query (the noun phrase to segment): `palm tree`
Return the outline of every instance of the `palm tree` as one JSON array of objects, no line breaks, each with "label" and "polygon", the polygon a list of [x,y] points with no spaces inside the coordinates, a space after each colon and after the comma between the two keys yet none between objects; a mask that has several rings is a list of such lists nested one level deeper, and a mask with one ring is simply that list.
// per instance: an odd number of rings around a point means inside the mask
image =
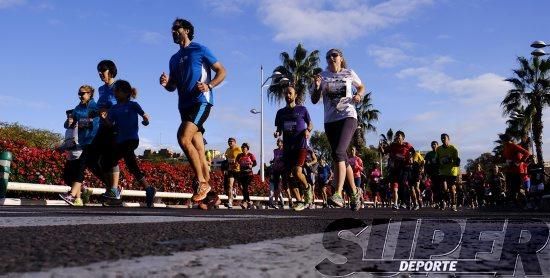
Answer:
[{"label": "palm tree", "polygon": [[511,112],[508,120],[506,121],[507,127],[505,132],[517,140],[521,140],[522,136],[525,134],[530,134],[532,131],[532,122],[534,111],[531,109],[530,111],[526,111],[525,107],[522,105]]},{"label": "palm tree", "polygon": [[385,133],[387,134],[380,134],[380,136],[382,143],[390,145],[392,141],[393,143],[394,137],[393,139],[394,134],[393,130],[391,128]]},{"label": "palm tree", "polygon": [[282,65],[277,66],[274,70],[283,74],[283,76],[278,78],[274,78],[273,85],[269,87],[268,96],[269,101],[275,101],[278,103],[284,99],[283,90],[282,91],[283,86],[280,85],[281,79],[286,77],[295,84],[297,95],[296,104],[303,104],[305,100],[307,89],[311,86],[314,76],[323,71],[319,66],[319,51],[315,50],[308,54],[308,51],[299,43],[295,49],[293,57],[285,51],[280,54]]},{"label": "palm tree", "polygon": [[376,132],[376,127],[372,124],[377,121],[380,114],[380,110],[374,109],[371,99],[372,92],[368,92],[363,98],[362,102],[356,107],[357,113],[358,127],[354,134],[352,143],[358,150],[364,148],[366,140],[365,136],[369,131]]},{"label": "palm tree", "polygon": [[518,110],[521,106],[525,106],[526,117],[530,117],[531,127],[536,150],[537,164],[542,167],[544,164],[542,146],[542,138],[543,124],[542,117],[544,108],[550,105],[550,59],[542,59],[535,57],[530,61],[522,57],[518,57],[518,61],[520,65],[519,69],[514,70],[515,77],[505,79],[513,85],[513,88],[509,90],[501,104],[503,108],[503,114],[508,116]]}]

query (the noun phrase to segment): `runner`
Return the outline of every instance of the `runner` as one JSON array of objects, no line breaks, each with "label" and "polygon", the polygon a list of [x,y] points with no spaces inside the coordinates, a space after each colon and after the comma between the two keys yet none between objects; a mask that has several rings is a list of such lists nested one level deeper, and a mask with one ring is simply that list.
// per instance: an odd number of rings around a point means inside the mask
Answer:
[{"label": "runner", "polygon": [[355,184],[357,187],[361,187],[362,183],[361,178],[364,168],[362,159],[357,155],[357,151],[355,147],[356,146],[352,146],[350,150],[351,155],[352,156],[348,158],[348,162],[352,168],[354,179]]},{"label": "runner", "polygon": [[59,150],[64,152],[66,160],[63,172],[63,178],[65,185],[70,186],[71,190],[68,193],[60,194],[62,199],[66,200],[68,204],[75,206],[82,206],[83,202],[81,198],[81,192],[80,188],[82,181],[78,179],[78,174],[81,162],[80,157],[82,153],[82,148],[78,143],[78,130],[77,123],[73,117],[73,109],[66,111],[67,123],[64,140],[61,146],[58,147]]},{"label": "runner", "polygon": [[414,152],[412,159],[412,166],[410,178],[411,195],[414,207],[413,206],[413,210],[417,210],[423,207],[422,196],[420,188],[420,184],[424,171],[424,165],[425,161],[420,152]]},{"label": "runner", "polygon": [[308,144],[307,149],[307,154],[305,162],[303,169],[304,174],[308,183],[312,188],[311,190],[313,194],[311,199],[310,199],[308,204],[306,204],[306,208],[311,209],[315,209],[315,203],[314,205],[315,195],[315,187],[316,177],[318,169],[318,163],[317,156],[314,150]]},{"label": "runner", "polygon": [[[276,130],[273,137],[277,138],[282,135],[284,144],[284,159],[287,170],[287,177],[290,173],[297,182],[289,179],[290,185],[295,185],[292,189],[297,201],[294,207],[294,211],[300,211],[305,208],[305,204],[309,204],[313,197],[313,187],[308,184],[302,169],[307,155],[307,140],[313,127],[313,124],[306,107],[296,104],[296,99],[297,95],[292,83],[284,89],[285,95],[286,106],[278,110],[275,119]],[[304,191],[304,198],[301,197],[300,189]]]},{"label": "runner", "polygon": [[432,141],[430,147],[431,145],[431,150],[425,155],[424,159],[425,163],[424,167],[426,176],[430,179],[431,191],[434,199],[433,205],[439,206],[440,204],[439,200],[444,200],[442,186],[440,182],[439,173],[439,166],[438,162],[436,149],[437,149],[439,145],[437,141]]},{"label": "runner", "polygon": [[[440,180],[445,197],[446,200],[448,198],[450,204],[453,211],[457,211],[457,192],[456,187],[457,177],[459,173],[460,160],[457,148],[453,145],[450,144],[450,138],[448,134],[441,134],[441,139],[442,145],[436,149],[439,167],[439,173],[441,180]],[[445,203],[443,203],[441,209],[445,209]]]},{"label": "runner", "polygon": [[395,133],[394,141],[389,146],[381,144],[379,148],[383,154],[389,153],[388,164],[388,171],[389,173],[388,177],[393,191],[392,198],[392,210],[399,210],[399,199],[406,204],[406,206],[410,208],[409,184],[408,185],[412,161],[412,157],[415,151],[412,145],[404,141],[405,135],[403,131],[400,130]]},{"label": "runner", "polygon": [[228,147],[225,152],[226,162],[227,168],[224,174],[224,189],[228,197],[228,202],[223,204],[228,208],[232,208],[233,204],[234,192],[233,194],[234,184],[235,178],[239,178],[239,165],[237,162],[237,157],[242,151],[241,147],[238,146],[235,138],[230,137],[228,140]]},{"label": "runner", "polygon": [[484,170],[482,169],[481,164],[476,164],[475,169],[475,170],[472,174],[471,182],[474,190],[476,194],[476,202],[475,202],[478,208],[485,207],[486,205],[485,201],[484,200],[484,191],[486,183],[486,175]]},{"label": "runner", "polygon": [[255,156],[249,152],[250,146],[246,143],[241,144],[242,153],[238,154],[236,158],[236,161],[239,166],[240,170],[239,175],[239,182],[242,188],[243,198],[241,205],[242,209],[253,208],[253,204],[250,199],[249,192],[249,187],[251,183],[253,177],[253,173],[252,168],[256,166],[257,164]]},{"label": "runner", "polygon": [[333,173],[331,167],[326,163],[325,159],[321,158],[320,160],[320,164],[318,170],[318,181],[322,196],[323,202],[323,208],[327,208],[329,206],[328,203],[328,194],[327,192],[332,185],[331,182],[333,178]]},{"label": "runner", "polygon": [[[354,133],[357,128],[357,113],[355,105],[361,102],[365,89],[356,73],[352,69],[347,69],[347,65],[341,50],[335,49],[331,49],[326,53],[327,69],[315,77],[313,92],[311,94],[311,100],[313,104],[318,103],[321,98],[323,98],[324,110],[324,127],[331,148],[333,161],[335,163],[336,183],[336,189],[330,201],[338,207],[343,207],[344,203],[342,195],[345,180],[347,179],[350,188],[351,196],[351,206],[352,210],[359,210],[358,204],[359,196],[353,177],[353,172],[351,167],[347,162],[348,158],[347,151]],[[355,90],[355,94],[351,93]]]},{"label": "runner", "polygon": [[77,141],[82,150],[80,157],[80,162],[75,170],[74,176],[71,185],[71,189],[68,193],[60,194],[60,197],[66,202],[71,205],[75,204],[80,205],[80,201],[76,201],[77,197],[81,194],[81,188],[84,177],[84,172],[87,166],[99,179],[103,180],[105,177],[99,167],[98,161],[91,161],[96,156],[91,154],[93,148],[91,144],[95,137],[99,126],[99,120],[97,107],[96,103],[93,99],[95,89],[88,85],[82,85],[78,91],[80,102],[72,111],[71,117],[67,117],[65,124],[65,128],[70,128],[72,120],[78,131],[78,137]]},{"label": "runner", "polygon": [[[282,189],[289,190],[285,182],[283,182],[284,171],[285,167],[283,157],[283,143],[282,139],[278,138],[277,141],[277,148],[272,151],[274,156],[271,162],[271,169],[270,188],[269,203],[269,207],[277,209],[277,203],[281,209],[284,208],[284,200],[282,194]],[[289,192],[289,199],[291,196]],[[279,201],[276,200],[279,199]]]},{"label": "runner", "polygon": [[[178,142],[189,161],[199,182],[199,187],[192,197],[195,202],[204,199],[210,190],[209,179],[204,147],[203,136],[205,130],[203,125],[209,115],[213,102],[213,88],[217,86],[225,79],[226,71],[223,66],[206,47],[192,41],[194,37],[194,27],[189,21],[178,18],[172,23],[172,33],[173,41],[180,46],[180,50],[170,58],[170,74],[162,73],[159,80],[160,84],[168,91],[172,92],[177,89],[178,93],[178,107],[181,118],[181,123],[177,134]],[[215,77],[211,79],[211,71],[215,71]]]},{"label": "runner", "polygon": [[369,172],[368,177],[368,186],[369,186],[372,193],[374,203],[374,207],[377,209],[378,205],[379,200],[383,208],[385,205],[385,200],[384,196],[385,192],[381,190],[381,184],[380,182],[381,180],[380,163],[376,161],[373,167]]},{"label": "runner", "polygon": [[528,171],[526,162],[530,155],[529,151],[514,143],[512,137],[506,134],[499,136],[503,143],[503,149],[502,158],[506,160],[505,174],[509,200],[517,207],[519,207],[519,199],[520,190],[522,187],[522,175],[527,175]]},{"label": "runner", "polygon": [[130,85],[130,83],[124,80],[119,80],[114,83],[114,90],[117,103],[107,112],[103,111],[99,113],[104,126],[112,127],[116,135],[116,145],[113,164],[118,164],[118,161],[123,158],[126,166],[137,182],[142,186],[146,193],[146,204],[148,208],[153,206],[154,197],[156,193],[156,189],[147,183],[145,177],[139,168],[134,151],[139,145],[139,139],[138,132],[139,128],[138,121],[138,115],[143,118],[142,124],[146,127],[149,123],[149,117],[137,102],[130,100],[136,98],[137,94],[137,90]]},{"label": "runner", "polygon": [[[101,120],[97,134],[92,144],[93,148],[90,153],[91,154],[105,176],[106,184],[106,191],[103,195],[104,199],[109,201],[120,202],[120,198],[121,188],[117,185],[119,184],[120,170],[117,162],[113,164],[115,160],[114,157],[116,141],[114,131],[112,127],[105,126]],[[106,112],[117,103],[113,89],[118,70],[114,62],[110,60],[103,60],[98,63],[97,68],[98,73],[101,80],[104,84],[98,88],[98,92],[99,96],[97,104],[100,112]]]}]

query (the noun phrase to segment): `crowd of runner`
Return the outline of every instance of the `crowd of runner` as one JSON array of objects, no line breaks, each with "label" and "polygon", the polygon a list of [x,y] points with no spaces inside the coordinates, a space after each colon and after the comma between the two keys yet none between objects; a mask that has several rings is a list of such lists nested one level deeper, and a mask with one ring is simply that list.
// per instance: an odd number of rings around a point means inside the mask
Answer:
[{"label": "crowd of runner", "polygon": [[[342,50],[330,49],[326,54],[326,69],[314,77],[310,92],[313,105],[322,100],[324,109],[324,128],[331,150],[330,157],[319,158],[308,143],[313,124],[308,109],[296,102],[297,94],[293,78],[281,87],[287,104],[276,113],[274,137],[278,146],[273,151],[269,177],[269,208],[282,208],[287,200],[290,207],[297,211],[315,207],[316,195],[321,197],[324,207],[347,207],[357,211],[363,206],[365,198],[372,200],[375,206],[417,210],[427,206],[456,211],[460,207],[484,207],[512,205],[518,208],[535,208],[544,188],[543,179],[544,172],[534,164],[528,146],[514,143],[510,136],[504,135],[503,167],[497,165],[486,174],[480,165],[465,174],[460,173],[461,162],[457,148],[452,145],[449,134],[441,134],[441,145],[436,141],[431,142],[431,150],[424,155],[407,142],[403,131],[398,131],[393,142],[381,141],[378,147],[380,154],[388,156],[384,171],[378,163],[371,169],[366,169],[356,150],[350,144],[358,123],[356,107],[362,100],[365,88],[357,74],[348,68]],[[146,192],[146,205],[152,207],[156,191],[139,169],[134,151],[139,145],[139,116],[144,127],[149,124],[149,117],[135,100],[138,91],[126,80],[115,80],[118,69],[112,60],[103,60],[96,67],[103,84],[98,88],[98,101],[94,100],[95,89],[89,85],[81,85],[78,91],[78,105],[66,112],[66,140],[62,147],[67,157],[64,175],[65,182],[72,190],[59,196],[71,205],[82,205],[81,195],[89,192],[82,188],[84,172],[87,168],[104,183],[106,190],[102,197],[105,205],[120,205],[122,189],[119,185],[119,162],[122,158],[130,172]],[[162,73],[158,83],[169,92],[177,91],[181,124],[177,133],[178,142],[189,161],[197,182],[192,200],[198,202],[205,200],[210,192],[210,165],[205,153],[204,124],[213,108],[213,89],[225,79],[226,70],[208,48],[193,41],[194,27],[188,20],[176,19],[172,25],[172,40],[181,47],[169,60],[169,74]],[[232,209],[234,202],[236,180],[242,190],[243,199],[240,205],[243,209],[255,207],[248,193],[257,161],[246,142],[239,147],[236,138],[230,137],[222,168],[224,175],[224,190],[229,199],[223,205]]]}]

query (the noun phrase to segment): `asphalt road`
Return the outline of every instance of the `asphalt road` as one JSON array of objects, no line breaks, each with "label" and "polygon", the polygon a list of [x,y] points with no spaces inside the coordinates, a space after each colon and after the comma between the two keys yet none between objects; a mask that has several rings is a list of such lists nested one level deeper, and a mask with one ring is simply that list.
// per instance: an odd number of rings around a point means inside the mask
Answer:
[{"label": "asphalt road", "polygon": [[[452,227],[453,220],[464,228],[466,222],[471,223],[474,218],[480,227],[505,221],[509,227],[514,220],[538,219],[550,224],[550,214],[515,211],[493,211],[463,210],[456,212],[428,209],[417,211],[392,211],[388,209],[366,209],[356,212],[345,209],[321,209],[298,212],[287,210],[211,210],[155,208],[45,207],[28,207],[0,207],[0,273],[10,277],[164,277],[168,276],[191,277],[204,276],[235,277],[323,277],[324,272],[316,270],[315,266],[326,258],[332,258],[334,262],[342,261],[323,246],[323,234],[332,223],[347,218],[345,226],[337,226],[334,231],[348,229],[359,236],[365,227],[379,224],[390,219],[412,235],[420,229],[419,220],[436,222],[439,226]],[[387,240],[383,258],[400,257],[407,258],[408,253],[394,246]],[[550,273],[550,248],[545,245],[543,250],[538,253],[543,273]],[[455,237],[461,240],[465,235],[459,232],[453,236],[451,231],[445,241]],[[485,265],[490,268],[499,268],[496,263]],[[369,277],[368,273],[359,273],[356,277]],[[523,270],[521,265],[516,271],[520,275]],[[446,277],[450,274],[433,275]],[[356,223],[348,218],[356,218]]]}]

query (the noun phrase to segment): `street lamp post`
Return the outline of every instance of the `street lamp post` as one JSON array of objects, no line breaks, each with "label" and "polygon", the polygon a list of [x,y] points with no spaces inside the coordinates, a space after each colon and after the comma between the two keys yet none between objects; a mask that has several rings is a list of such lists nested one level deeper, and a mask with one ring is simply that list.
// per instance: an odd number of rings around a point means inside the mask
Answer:
[{"label": "street lamp post", "polygon": [[260,71],[260,111],[254,109],[250,110],[251,113],[256,114],[260,114],[260,171],[261,181],[263,182],[265,181],[264,164],[264,140],[263,136],[264,132],[264,125],[263,121],[264,113],[263,114],[264,108],[264,98],[263,91],[264,87],[269,86],[265,84],[271,79],[283,76],[280,72],[276,71],[264,81],[263,66],[261,66]]},{"label": "street lamp post", "polygon": [[532,51],[531,54],[536,57],[540,57],[545,55],[549,55],[542,49],[545,47],[546,47],[550,46],[543,41],[534,41],[530,46],[536,49]]},{"label": "street lamp post", "polygon": [[[548,47],[550,46],[543,41],[534,41],[531,45],[532,48],[536,48],[531,52],[532,57],[539,58],[549,54],[544,51],[543,48]],[[536,73],[535,80],[535,94],[537,94],[537,85],[539,76],[538,75],[538,70],[534,73]],[[541,158],[537,157],[537,160],[540,166],[544,169],[544,162]],[[542,176],[543,183],[544,183],[546,179],[544,173]],[[545,187],[545,193],[548,193],[548,189],[549,188]],[[533,128],[531,131],[533,136]],[[533,138],[534,140],[534,135]]]}]

